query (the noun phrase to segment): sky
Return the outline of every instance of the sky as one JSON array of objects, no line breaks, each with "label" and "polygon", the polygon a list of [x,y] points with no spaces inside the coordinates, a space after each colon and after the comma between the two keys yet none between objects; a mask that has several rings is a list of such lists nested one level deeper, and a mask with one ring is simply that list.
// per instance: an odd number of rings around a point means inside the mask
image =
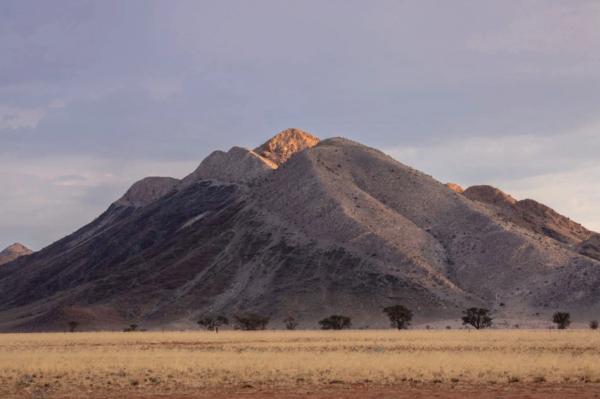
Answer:
[{"label": "sky", "polygon": [[463,185],[492,184],[518,199],[533,198],[592,229],[600,231],[600,1],[460,0],[449,2],[422,0],[187,1],[116,1],[0,0],[0,249],[18,241],[36,251],[91,222],[136,181],[147,176],[185,177],[212,151],[237,145],[254,148],[287,127],[299,128],[322,138],[341,136],[375,147],[439,180]]}]

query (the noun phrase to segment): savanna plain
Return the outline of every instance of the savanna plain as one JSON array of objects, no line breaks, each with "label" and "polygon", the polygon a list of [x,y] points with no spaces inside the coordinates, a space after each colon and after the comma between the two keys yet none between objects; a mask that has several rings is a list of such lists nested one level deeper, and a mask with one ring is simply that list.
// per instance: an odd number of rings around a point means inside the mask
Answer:
[{"label": "savanna plain", "polygon": [[272,331],[248,332],[235,331],[209,332],[106,332],[11,334],[0,335],[0,398],[75,398],[84,397],[107,398],[121,397],[126,398],[308,397],[331,398],[435,398],[493,397],[502,398],[542,398],[597,397],[600,392],[600,333],[596,331],[520,330],[429,330],[389,331]]}]

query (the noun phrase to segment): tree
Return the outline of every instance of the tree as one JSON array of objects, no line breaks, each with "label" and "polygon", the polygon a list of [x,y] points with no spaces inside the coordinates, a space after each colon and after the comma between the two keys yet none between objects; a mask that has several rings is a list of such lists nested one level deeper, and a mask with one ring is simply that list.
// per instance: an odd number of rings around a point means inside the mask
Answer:
[{"label": "tree", "polygon": [[131,331],[136,331],[138,326],[139,325],[133,324],[130,325]]},{"label": "tree", "polygon": [[484,308],[474,308],[469,308],[462,312],[466,315],[462,317],[463,325],[470,325],[474,327],[479,330],[480,329],[491,327],[493,320],[492,318],[488,316],[489,310]]},{"label": "tree", "polygon": [[410,325],[411,321],[413,317],[413,312],[404,306],[402,305],[394,305],[396,306],[387,307],[383,309],[383,313],[385,313],[389,319],[393,328],[397,328],[398,330],[407,329]]},{"label": "tree", "polygon": [[336,330],[349,329],[351,326],[351,318],[346,316],[338,315],[333,315],[325,318],[318,322],[322,330]]},{"label": "tree", "polygon": [[202,326],[204,326],[207,330],[212,331],[213,331],[218,327],[222,325],[228,325],[229,321],[227,317],[223,316],[220,315],[215,317],[211,315],[207,315],[207,316],[202,317],[197,323]]},{"label": "tree", "polygon": [[287,316],[283,321],[283,322],[285,325],[286,330],[295,330],[298,325],[298,324],[293,316]]},{"label": "tree", "polygon": [[599,322],[597,320],[593,320],[589,322],[589,325],[592,330],[594,330],[598,329],[599,325]]},{"label": "tree", "polygon": [[79,323],[75,321],[71,321],[69,322],[68,323],[69,331],[72,332],[76,331],[75,330],[79,325]]},{"label": "tree", "polygon": [[570,318],[570,313],[564,312],[555,312],[553,316],[553,322],[556,324],[558,329],[566,329],[570,324],[571,323]]},{"label": "tree", "polygon": [[264,330],[266,329],[270,319],[269,316],[256,312],[251,312],[243,314],[238,313],[233,316],[237,323],[236,327],[240,329],[249,331],[256,330]]}]

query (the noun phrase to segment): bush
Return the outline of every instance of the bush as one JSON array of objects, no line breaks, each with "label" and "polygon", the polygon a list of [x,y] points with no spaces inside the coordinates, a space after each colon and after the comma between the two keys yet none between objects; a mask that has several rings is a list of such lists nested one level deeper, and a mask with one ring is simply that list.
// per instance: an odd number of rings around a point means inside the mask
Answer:
[{"label": "bush", "polygon": [[79,325],[79,323],[75,321],[71,321],[69,322],[68,323],[69,331],[72,332],[76,331],[75,330]]},{"label": "bush", "polygon": [[351,326],[351,318],[346,316],[338,315],[333,315],[318,322],[322,330],[336,330],[349,329]]},{"label": "bush", "polygon": [[566,329],[571,324],[570,317],[570,313],[564,312],[555,312],[553,316],[553,322],[558,325],[557,326],[558,329]]},{"label": "bush", "polygon": [[489,310],[484,308],[474,308],[469,308],[463,312],[466,315],[462,317],[463,325],[470,325],[474,327],[479,330],[480,329],[491,327],[493,320],[492,318],[488,316]]},{"label": "bush", "polygon": [[295,318],[291,316],[287,316],[283,321],[285,325],[286,330],[295,330],[298,325]]},{"label": "bush", "polygon": [[269,317],[263,314],[256,312],[251,312],[249,313],[241,314],[239,313],[234,315],[233,317],[236,321],[236,328],[249,331],[256,330],[266,330],[268,324],[270,319]]},{"label": "bush", "polygon": [[132,332],[137,331],[137,329],[138,325],[134,324],[131,324],[130,327],[124,328],[123,332]]},{"label": "bush", "polygon": [[211,315],[207,315],[207,316],[202,317],[197,323],[202,326],[204,326],[207,330],[212,331],[214,331],[216,327],[217,328],[222,325],[228,325],[229,323],[228,318],[220,315],[215,317]]},{"label": "bush", "polygon": [[589,325],[592,330],[594,330],[598,329],[599,325],[599,322],[597,320],[593,320],[589,322]]},{"label": "bush", "polygon": [[382,310],[388,317],[390,321],[393,328],[397,328],[398,330],[407,329],[409,327],[413,317],[413,312],[404,306],[402,305],[394,305],[396,306],[387,307]]}]

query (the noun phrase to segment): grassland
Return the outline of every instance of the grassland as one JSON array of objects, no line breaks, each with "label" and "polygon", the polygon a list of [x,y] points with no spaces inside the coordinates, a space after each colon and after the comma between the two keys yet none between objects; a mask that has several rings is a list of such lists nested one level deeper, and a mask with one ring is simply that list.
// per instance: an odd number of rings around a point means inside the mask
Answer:
[{"label": "grassland", "polygon": [[600,333],[589,331],[411,331],[349,331],[339,332],[317,331],[279,332],[173,332],[12,334],[0,335],[0,385],[5,393],[43,389],[90,392],[151,388],[158,391],[175,392],[180,389],[267,384],[281,386],[344,384],[392,384],[408,381],[444,383],[482,383],[486,384],[600,382]]}]

